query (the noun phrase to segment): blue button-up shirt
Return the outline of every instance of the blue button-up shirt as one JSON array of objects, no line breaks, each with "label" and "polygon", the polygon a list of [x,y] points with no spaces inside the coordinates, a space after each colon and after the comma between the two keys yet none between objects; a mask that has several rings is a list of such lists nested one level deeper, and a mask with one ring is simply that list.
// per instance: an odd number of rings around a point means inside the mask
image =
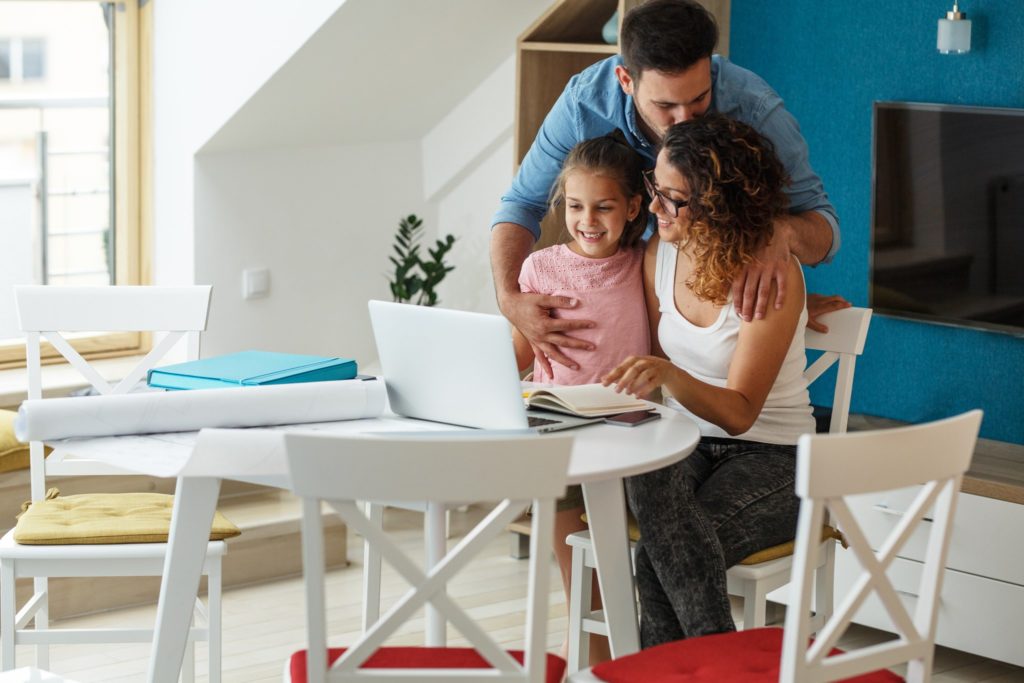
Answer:
[{"label": "blue button-up shirt", "polygon": [[[491,225],[507,222],[527,227],[537,239],[540,235],[540,222],[547,210],[551,188],[569,152],[578,142],[621,130],[631,145],[654,166],[657,150],[639,128],[633,98],[623,93],[615,74],[615,68],[623,63],[620,56],[614,56],[592,65],[571,79],[545,119],[511,186],[502,199]],[[782,99],[763,79],[715,54],[711,61],[712,95],[710,111],[720,112],[750,125],[774,143],[776,152],[791,180],[786,190],[793,214],[817,210],[832,227],[833,240],[824,262],[830,261],[840,246],[838,219],[821,180],[810,166],[807,146],[795,118],[785,109]]]}]

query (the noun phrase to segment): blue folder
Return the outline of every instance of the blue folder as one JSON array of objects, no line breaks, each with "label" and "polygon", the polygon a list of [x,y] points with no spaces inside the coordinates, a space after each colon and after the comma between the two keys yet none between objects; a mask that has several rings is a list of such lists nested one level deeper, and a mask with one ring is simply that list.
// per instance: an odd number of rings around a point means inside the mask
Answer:
[{"label": "blue folder", "polygon": [[353,379],[357,373],[357,362],[350,359],[332,358],[251,350],[150,369],[147,375],[147,382],[150,387],[174,390],[273,385],[280,384]]}]

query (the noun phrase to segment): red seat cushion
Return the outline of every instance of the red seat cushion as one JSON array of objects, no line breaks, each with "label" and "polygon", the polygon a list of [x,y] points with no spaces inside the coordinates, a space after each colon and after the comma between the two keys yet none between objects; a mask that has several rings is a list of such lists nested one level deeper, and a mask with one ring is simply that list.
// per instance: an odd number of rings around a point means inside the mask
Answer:
[{"label": "red seat cushion", "polygon": [[[492,668],[490,664],[472,648],[391,647],[381,648],[368,659],[361,668],[390,668],[401,669],[422,668],[426,669],[467,668]],[[289,668],[292,683],[307,683],[306,650],[300,650],[290,657]],[[566,661],[556,655],[546,654],[546,683],[560,683],[566,666]],[[332,663],[345,652],[347,648],[330,648],[328,652],[328,663]],[[524,655],[522,651],[508,651],[513,658],[522,664]]]},{"label": "red seat cushion", "polygon": [[[591,670],[596,677],[608,683],[660,682],[669,683],[695,683],[699,682],[728,683],[778,683],[783,634],[781,628],[760,628],[706,636],[667,643],[641,652],[597,665]],[[858,683],[896,683],[904,680],[887,669],[843,680]],[[840,654],[842,650],[834,649],[830,654]]]}]

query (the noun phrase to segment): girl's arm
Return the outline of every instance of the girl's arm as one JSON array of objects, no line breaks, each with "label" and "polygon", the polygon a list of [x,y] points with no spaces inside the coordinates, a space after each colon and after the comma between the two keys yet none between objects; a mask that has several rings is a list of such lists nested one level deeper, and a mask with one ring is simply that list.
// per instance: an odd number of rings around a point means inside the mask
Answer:
[{"label": "girl's arm", "polygon": [[517,328],[513,327],[512,330],[515,353],[518,370],[522,372],[532,366],[535,359],[534,351],[529,342],[523,334]]},{"label": "girl's arm", "polygon": [[[769,308],[764,319],[741,323],[736,351],[731,362],[726,387],[717,387],[701,381],[664,359],[655,357],[631,357],[604,378],[604,384],[616,384],[619,391],[641,395],[660,385],[694,414],[720,427],[732,436],[747,432],[756,420],[774,383],[795,333],[804,302],[804,289],[802,285],[786,288],[782,309]],[[801,283],[798,263],[791,261],[788,274],[790,282]]]}]

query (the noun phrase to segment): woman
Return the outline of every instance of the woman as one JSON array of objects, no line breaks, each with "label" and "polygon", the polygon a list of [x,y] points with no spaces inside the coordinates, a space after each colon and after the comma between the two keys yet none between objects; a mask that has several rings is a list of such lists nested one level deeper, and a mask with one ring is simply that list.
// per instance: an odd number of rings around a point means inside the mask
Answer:
[{"label": "woman", "polygon": [[642,615],[641,636],[644,648],[682,638],[734,630],[726,587],[726,569],[756,551],[794,538],[798,508],[794,487],[796,440],[814,427],[803,371],[805,364],[803,333],[807,318],[802,272],[796,258],[790,263],[782,308],[769,307],[764,318],[743,322],[729,298],[734,278],[773,237],[773,220],[785,212],[785,175],[770,142],[748,126],[719,115],[710,114],[669,128],[648,186],[659,231],[645,252],[644,279],[654,356],[629,357],[602,380],[628,393],[643,395],[661,387],[669,405],[694,418],[703,436],[693,455],[670,467],[627,480],[627,496],[642,533],[635,560]]}]

